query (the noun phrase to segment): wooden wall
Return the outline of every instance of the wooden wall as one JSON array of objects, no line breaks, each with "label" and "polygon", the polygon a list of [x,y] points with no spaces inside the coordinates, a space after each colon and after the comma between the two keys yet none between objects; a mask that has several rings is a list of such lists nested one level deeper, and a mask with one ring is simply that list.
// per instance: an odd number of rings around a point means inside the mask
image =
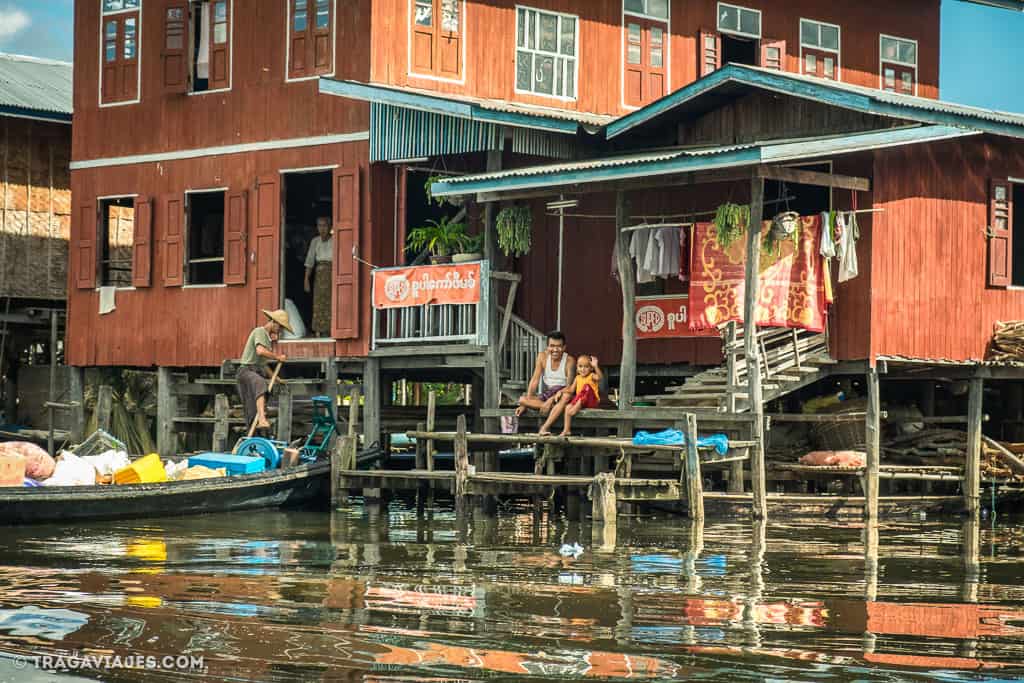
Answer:
[{"label": "wooden wall", "polygon": [[875,164],[875,200],[886,212],[875,216],[871,245],[872,277],[871,354],[962,360],[983,358],[995,321],[1024,319],[1024,290],[987,287],[987,228],[990,178],[1024,177],[1024,142],[980,136],[942,143],[896,148],[877,152]]},{"label": "wooden wall", "polygon": [[0,116],[0,296],[29,299],[63,300],[66,294],[68,247],[71,219],[71,199],[69,169],[71,145],[71,125]]},{"label": "wooden wall", "polygon": [[[515,93],[515,0],[466,0],[464,83],[421,78],[409,72],[409,0],[379,0],[373,4],[373,33],[375,37],[370,76],[374,82],[414,87],[446,93],[459,93],[609,115],[627,112],[622,103],[622,0],[533,0],[528,7],[580,15],[581,19],[578,101]],[[874,0],[852,3],[823,3],[818,0],[745,0],[736,4],[762,11],[762,35],[766,38],[787,41],[786,71],[799,73],[799,21],[800,17],[841,25],[841,81],[873,88],[879,88],[879,33],[919,40],[919,96],[938,97],[940,14],[937,0],[911,0],[900,3]],[[698,76],[698,31],[716,27],[716,0],[671,0],[669,92],[694,81]]]},{"label": "wooden wall", "polygon": [[[176,366],[217,366],[226,358],[238,358],[250,329],[262,318],[258,311],[255,286],[256,264],[249,258],[246,285],[200,288],[166,287],[162,276],[166,254],[166,209],[168,198],[180,198],[187,188],[221,187],[249,191],[248,242],[250,253],[255,245],[256,204],[253,189],[257,177],[276,176],[280,170],[331,165],[360,169],[360,257],[375,264],[390,265],[392,256],[392,168],[368,163],[368,143],[349,143],[288,150],[250,153],[74,172],[72,182],[76,206],[85,206],[100,196],[138,193],[155,199],[152,255],[153,271],[151,287],[116,291],[116,311],[99,317],[97,290],[75,288],[78,264],[73,262],[69,280],[68,363],[73,365]],[[360,264],[359,339],[339,340],[334,351],[338,356],[365,356],[368,351],[370,316],[370,280],[368,267]],[[82,225],[76,222],[72,238],[74,244]],[[286,352],[301,356],[302,345]]]},{"label": "wooden wall", "polygon": [[[286,0],[234,0],[232,89],[227,92],[191,95],[162,92],[163,2],[145,1],[139,40],[141,61],[141,103],[99,108],[100,1],[75,2],[74,114],[74,161],[243,143],[361,131],[368,130],[368,104],[318,94],[317,79],[285,83]],[[337,0],[335,78],[367,81],[370,61],[370,0]]]}]

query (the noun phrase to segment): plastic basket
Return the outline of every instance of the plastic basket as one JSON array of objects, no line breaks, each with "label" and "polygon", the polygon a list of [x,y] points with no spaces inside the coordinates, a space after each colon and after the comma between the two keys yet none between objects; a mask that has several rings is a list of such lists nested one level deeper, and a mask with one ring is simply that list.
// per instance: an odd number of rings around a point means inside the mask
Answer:
[{"label": "plastic basket", "polygon": [[166,472],[159,455],[152,453],[137,460],[127,467],[114,473],[114,483],[119,484],[152,483],[166,482]]},{"label": "plastic basket", "polygon": [[98,429],[81,444],[71,451],[81,457],[96,455],[112,450],[127,452],[127,446],[121,441],[117,439],[102,429]]}]

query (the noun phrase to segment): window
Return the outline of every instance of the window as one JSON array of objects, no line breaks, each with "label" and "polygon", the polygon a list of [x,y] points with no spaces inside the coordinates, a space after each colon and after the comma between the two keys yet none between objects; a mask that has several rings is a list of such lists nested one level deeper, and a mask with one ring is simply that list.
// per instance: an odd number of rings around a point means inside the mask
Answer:
[{"label": "window", "polygon": [[720,32],[734,34],[754,38],[761,38],[761,12],[759,11],[718,2],[718,14],[717,27]]},{"label": "window", "polygon": [[178,93],[216,91],[230,88],[232,66],[231,49],[232,45],[231,28],[233,0],[173,0],[165,9],[164,21],[163,74],[165,91]]},{"label": "window", "polygon": [[135,231],[135,205],[133,197],[102,198],[99,203],[99,286],[132,287],[133,250]]},{"label": "window", "polygon": [[287,56],[287,80],[293,80],[333,74],[335,49],[334,24],[335,0],[286,0],[289,20]]},{"label": "window", "polygon": [[516,76],[515,91],[523,93],[532,93],[565,99],[576,99],[578,39],[577,30],[579,17],[517,7],[517,27]]},{"label": "window", "polygon": [[223,284],[224,279],[225,191],[221,190],[211,191],[190,191],[185,194],[185,205],[187,238],[185,248],[185,285]]},{"label": "window", "polygon": [[801,50],[801,69],[804,74],[835,80],[840,80],[839,72],[840,52],[840,26],[810,20],[800,19]]},{"label": "window", "polygon": [[664,96],[667,91],[667,58],[669,27],[668,19],[669,11],[667,0],[624,0],[624,62],[623,83],[624,105],[634,107],[640,107]]},{"label": "window", "polygon": [[449,80],[460,80],[462,76],[462,26],[465,0],[412,0],[412,15],[410,57],[410,69],[413,74]]},{"label": "window", "polygon": [[137,103],[139,96],[140,0],[101,0],[101,46],[100,105]]},{"label": "window", "polygon": [[880,89],[910,95],[917,95],[917,42],[913,40],[881,35],[880,40]]}]

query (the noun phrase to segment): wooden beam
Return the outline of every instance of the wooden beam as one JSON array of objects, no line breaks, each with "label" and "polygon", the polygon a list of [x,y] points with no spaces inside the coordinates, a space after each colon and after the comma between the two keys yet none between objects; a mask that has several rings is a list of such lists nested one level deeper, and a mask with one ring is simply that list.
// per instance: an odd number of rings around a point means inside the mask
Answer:
[{"label": "wooden beam", "polygon": [[750,221],[748,227],[747,253],[745,273],[744,314],[744,338],[751,413],[754,417],[752,436],[755,444],[751,459],[752,515],[754,519],[764,519],[767,515],[765,447],[765,428],[760,351],[757,344],[756,323],[756,306],[759,287],[759,268],[763,211],[764,179],[756,176],[751,181]]},{"label": "wooden beam", "polygon": [[177,441],[174,420],[176,416],[176,398],[174,394],[174,380],[170,368],[164,367],[158,367],[157,408],[157,445],[160,456],[164,459],[175,454],[177,450]]},{"label": "wooden beam", "polygon": [[863,480],[863,488],[866,501],[864,511],[864,517],[873,523],[878,519],[880,451],[880,415],[881,409],[878,371],[874,368],[869,368],[866,377],[868,400],[867,413],[865,418],[866,438],[866,463]]},{"label": "wooden beam", "polygon": [[684,420],[686,444],[685,460],[686,486],[690,520],[704,520],[704,508],[701,467],[697,444],[698,437],[696,416],[691,413],[687,413]]},{"label": "wooden beam", "polygon": [[866,192],[871,190],[871,183],[869,179],[861,177],[819,172],[780,166],[763,165],[757,168],[757,173],[761,178],[794,183]]},{"label": "wooden beam", "polygon": [[634,321],[635,287],[635,278],[632,260],[629,255],[629,233],[624,231],[628,220],[628,208],[624,192],[620,191],[616,193],[616,225],[617,263],[622,294],[622,347],[619,382],[619,409],[631,408],[635,393],[636,365],[636,331]]},{"label": "wooden beam", "polygon": [[980,514],[980,482],[981,476],[980,469],[982,429],[983,380],[981,377],[972,377],[969,381],[967,447],[965,469],[965,479],[963,491],[965,509],[970,516]]}]

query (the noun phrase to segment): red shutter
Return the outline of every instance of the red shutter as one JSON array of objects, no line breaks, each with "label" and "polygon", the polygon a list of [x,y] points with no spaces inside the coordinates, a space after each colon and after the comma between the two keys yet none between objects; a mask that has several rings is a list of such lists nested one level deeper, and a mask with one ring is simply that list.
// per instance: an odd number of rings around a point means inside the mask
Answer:
[{"label": "red shutter", "polygon": [[227,199],[224,242],[224,283],[230,285],[245,285],[248,259],[247,258],[247,240],[248,222],[247,201],[248,193],[245,191],[228,194]]},{"label": "red shutter", "polygon": [[[232,30],[232,24],[231,7],[232,3],[228,0],[214,0],[211,4],[210,40],[209,85],[210,90],[223,89],[230,87]],[[224,27],[218,36],[218,26]],[[223,39],[218,43],[218,37]]]},{"label": "red shutter", "polygon": [[153,202],[147,198],[136,198],[134,205],[134,227],[133,244],[132,287],[151,287]]},{"label": "red shutter", "polygon": [[721,67],[721,38],[719,34],[715,32],[710,32],[701,30],[699,34],[698,49],[698,61],[701,77],[708,75],[714,71]]},{"label": "red shutter", "polygon": [[184,250],[183,231],[184,209],[183,199],[178,195],[171,195],[164,200],[164,218],[163,281],[165,287],[180,286],[184,285]]},{"label": "red shutter", "polygon": [[167,0],[164,9],[164,30],[162,60],[162,68],[163,88],[166,93],[183,94],[188,91],[188,80],[189,76],[187,48],[189,40],[189,10],[187,2],[180,0]]},{"label": "red shutter", "polygon": [[289,42],[289,78],[298,78],[306,75],[308,60],[307,53],[309,42],[308,38],[311,19],[311,5],[316,0],[307,0],[305,13],[306,23],[306,29],[302,31],[295,31],[295,24],[296,0],[289,0],[289,26],[288,30]]},{"label": "red shutter", "polygon": [[773,40],[765,39],[761,41],[761,59],[760,64],[763,68],[785,71],[786,47],[786,41],[782,40]]},{"label": "red shutter", "polygon": [[74,265],[75,271],[75,284],[78,289],[92,289],[96,288],[97,265],[96,252],[97,230],[97,210],[95,205],[89,203],[79,208],[78,214],[79,218],[78,223],[73,229],[76,235],[75,260]]},{"label": "red shutter", "polygon": [[334,243],[335,247],[334,262],[335,290],[333,304],[332,328],[333,336],[338,339],[354,339],[359,337],[360,299],[359,264],[354,257],[359,247],[360,217],[360,190],[358,169],[334,169]]},{"label": "red shutter", "polygon": [[315,73],[319,74],[332,72],[333,63],[333,50],[334,0],[326,0],[327,8],[329,13],[327,26],[322,28],[317,26],[319,5],[320,0],[309,0],[310,14],[310,40],[312,48],[311,62]]},{"label": "red shutter", "polygon": [[[120,91],[120,78],[121,74],[120,63],[123,47],[123,22],[117,17],[104,17],[101,26],[101,46],[100,44],[102,66],[101,83],[101,102],[106,103],[117,101]],[[116,26],[116,36],[114,42],[114,60],[107,60],[107,25],[113,22]]]},{"label": "red shutter", "polygon": [[1013,224],[1012,185],[1006,180],[992,179],[990,188],[989,243],[988,247],[989,255],[988,284],[994,287],[1005,287],[1011,285],[1012,267],[1012,232]]},{"label": "red shutter", "polygon": [[[120,99],[124,101],[130,101],[138,98],[139,78],[139,52],[141,48],[140,13],[125,15],[121,22],[121,40],[119,46],[120,52],[119,56],[121,75],[121,84]],[[127,33],[127,23],[134,20],[134,32],[135,42],[134,56],[130,59],[125,57],[125,44]]]},{"label": "red shutter", "polygon": [[280,306],[279,285],[279,273],[281,256],[280,247],[280,227],[281,199],[280,176],[276,173],[259,176],[256,185],[256,196],[254,238],[255,242],[252,257],[255,261],[255,274],[256,310],[254,314],[258,322],[262,316],[259,312],[263,309],[276,309]]},{"label": "red shutter", "polygon": [[[632,17],[627,17],[623,28],[625,45],[624,50],[624,86],[625,102],[628,106],[639,107],[644,104],[644,39],[644,27],[640,19]],[[639,53],[639,61],[634,57],[631,62],[631,50],[634,54]]]},{"label": "red shutter", "polygon": [[455,25],[454,30],[446,30],[444,23],[444,10],[445,0],[440,0],[439,5],[440,13],[436,15],[438,19],[438,37],[436,41],[436,64],[438,71],[438,75],[444,78],[457,79],[461,76],[461,61],[462,53],[461,49],[462,11],[463,7],[460,0],[454,0],[449,9],[455,13]]}]

